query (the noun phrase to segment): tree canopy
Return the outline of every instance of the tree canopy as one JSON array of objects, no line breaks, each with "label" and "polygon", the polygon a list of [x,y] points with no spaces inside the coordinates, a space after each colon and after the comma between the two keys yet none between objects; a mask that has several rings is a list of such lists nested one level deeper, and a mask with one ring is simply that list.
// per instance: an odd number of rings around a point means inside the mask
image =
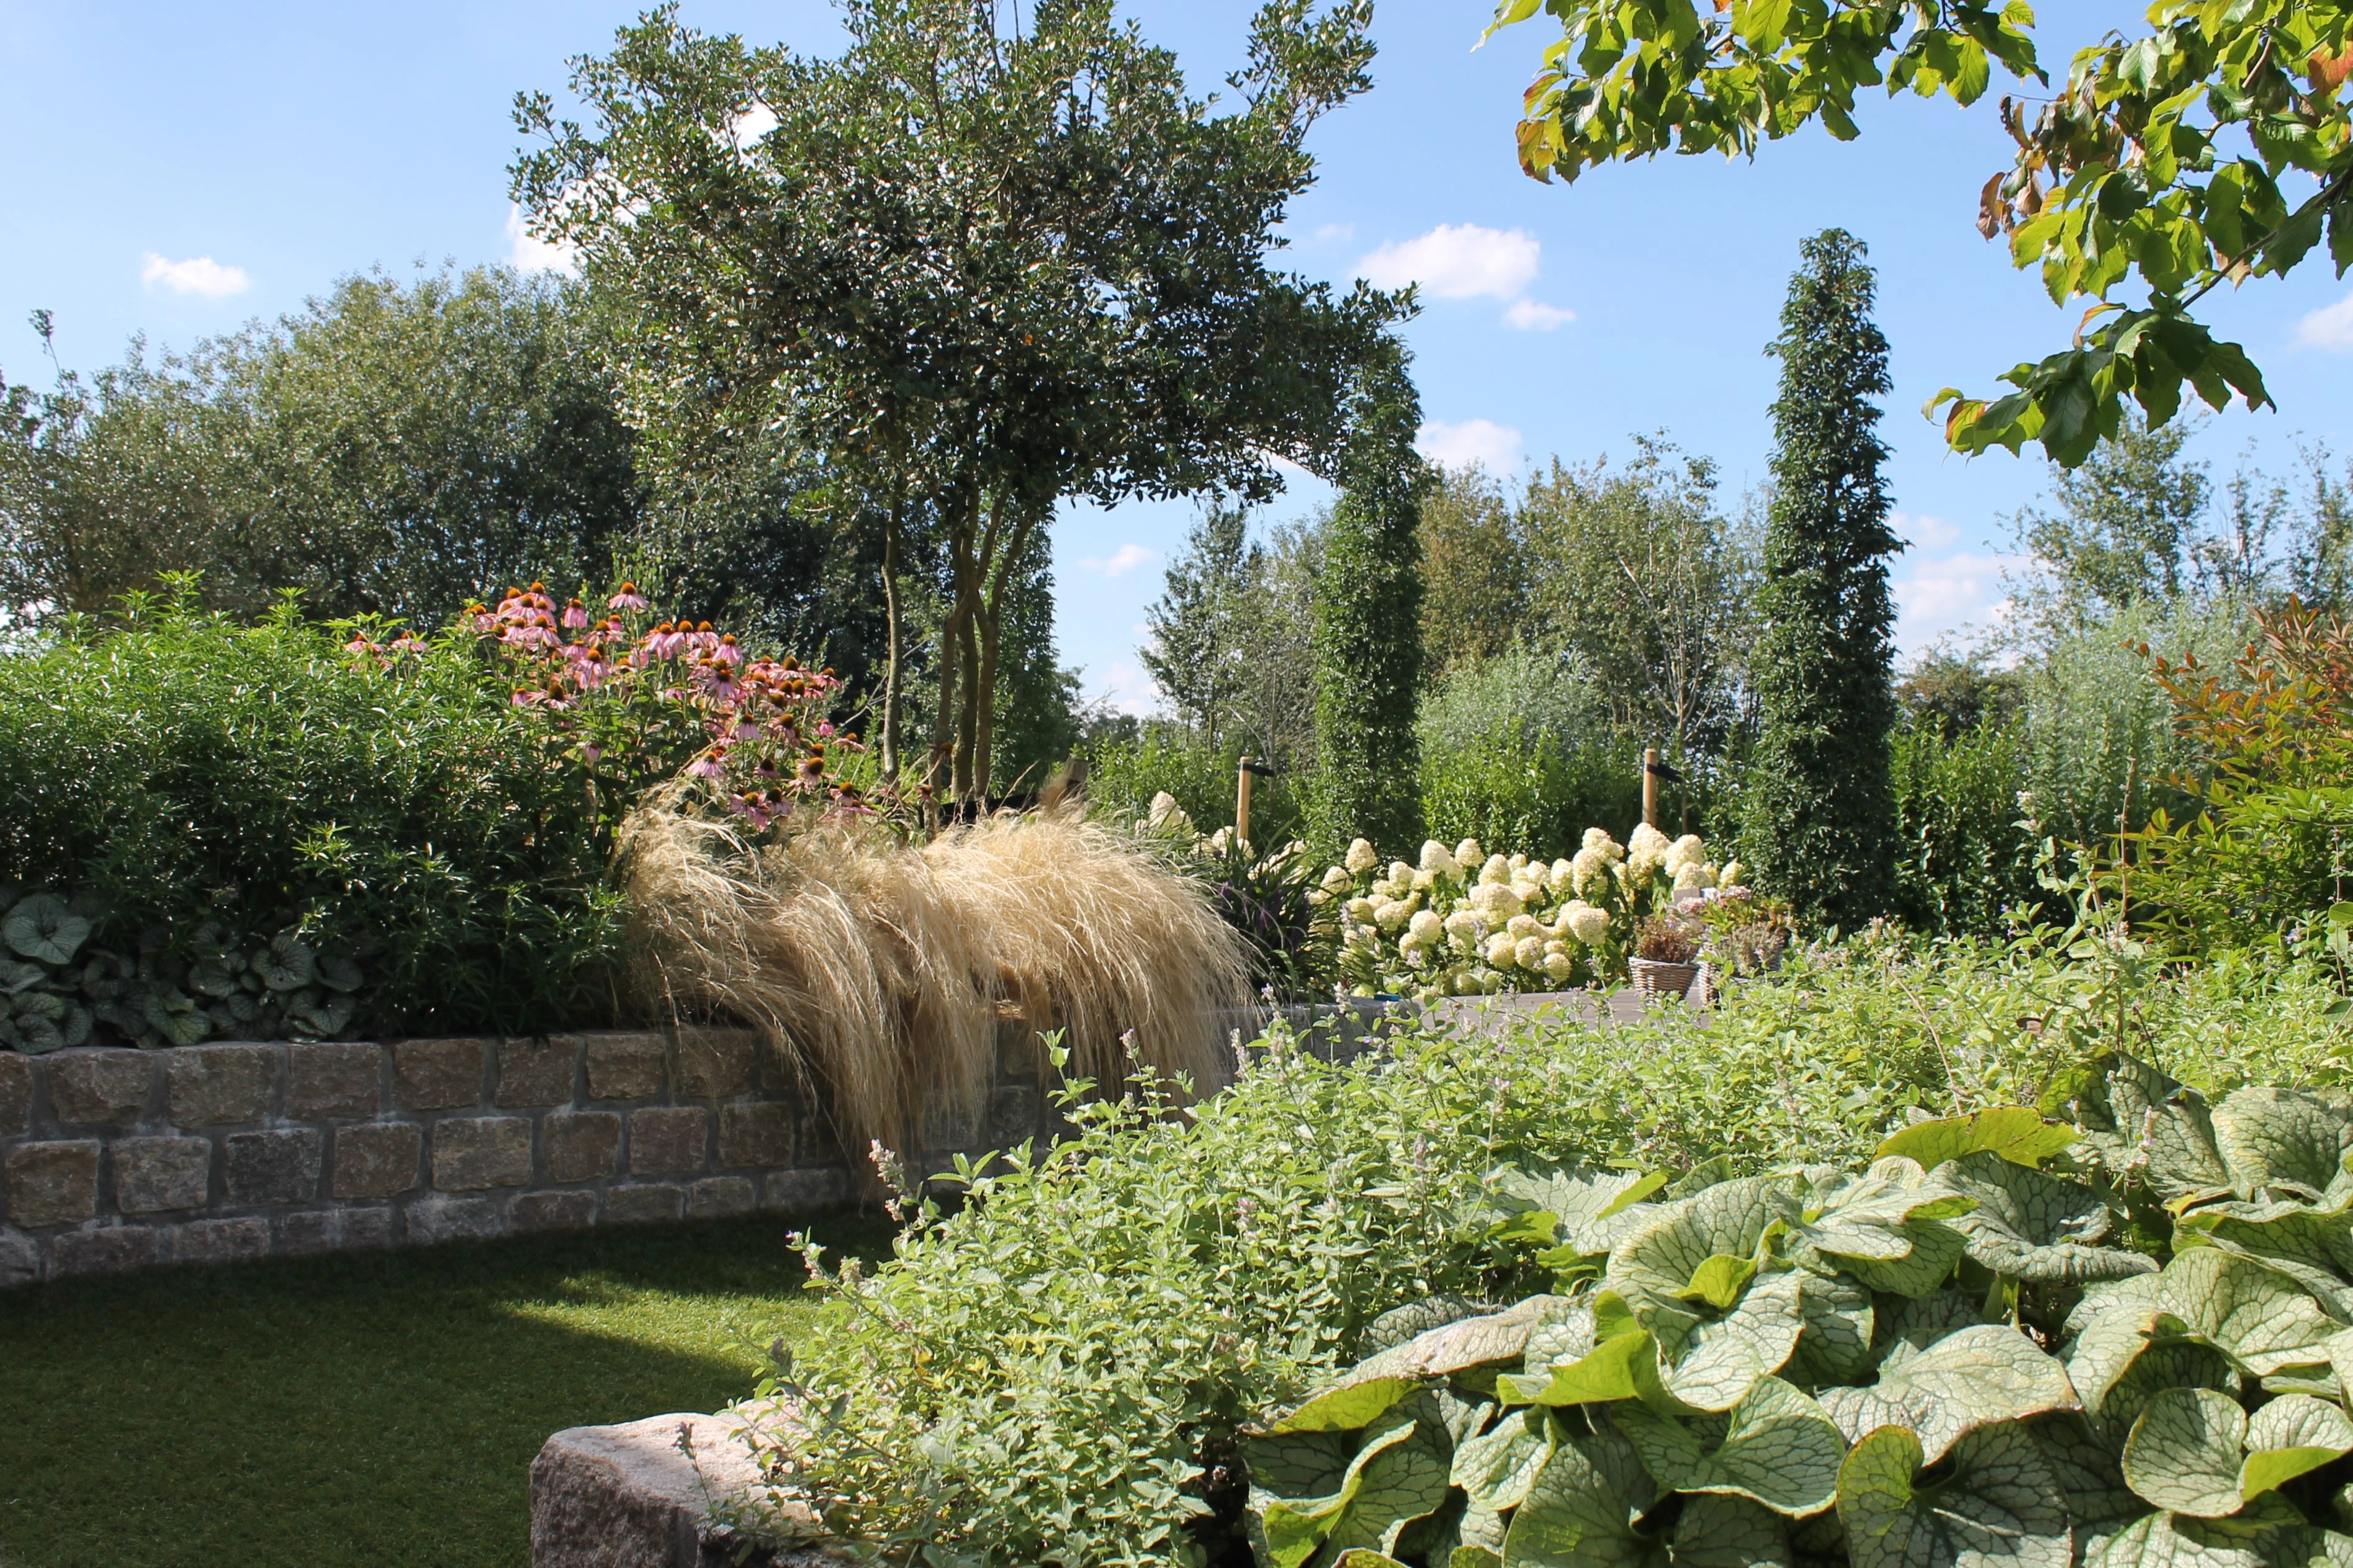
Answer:
[{"label": "tree canopy", "polygon": [[[2075,55],[2063,84],[2039,105],[2004,95],[1997,110],[2017,150],[1977,194],[1980,232],[2005,236],[2015,266],[2039,268],[2053,302],[2090,301],[2073,345],[2002,374],[2016,390],[1990,399],[1947,388],[1928,406],[1946,409],[1946,439],[1966,454],[2039,441],[2052,460],[2073,468],[2119,430],[2128,399],[2159,426],[2178,412],[2185,385],[2211,406],[2270,405],[2260,373],[2240,345],[2216,339],[2191,311],[2220,283],[2286,273],[2324,239],[2338,275],[2353,263],[2353,113],[2341,91],[2353,66],[2353,6],[2343,0],[2156,0],[2138,36],[2117,31]],[[1503,0],[1490,31],[1547,12],[1563,26],[1528,91],[1517,142],[1523,169],[1538,179],[1570,178],[1599,163],[1711,150],[1748,155],[1818,119],[1837,138],[1854,138],[1856,93],[1873,86],[1976,104],[1989,90],[1994,68],[2047,89],[2024,0],[1720,0],[1711,12],[1684,0]]]},{"label": "tree canopy", "polygon": [[1351,386],[1405,301],[1360,285],[1347,296],[1271,265],[1286,204],[1314,179],[1304,135],[1318,116],[1367,88],[1369,4],[1356,0],[1314,16],[1307,0],[1276,0],[1258,13],[1230,112],[1189,94],[1173,57],[1115,19],[1111,0],[1046,0],[1006,27],[996,6],[958,0],[841,0],[849,49],[828,59],[694,33],[668,7],[621,31],[611,56],[575,60],[573,85],[594,116],[594,129],[559,120],[544,94],[519,100],[518,121],[547,143],[516,166],[516,190],[543,234],[578,245],[587,278],[624,305],[631,413],[659,460],[673,460],[712,434],[776,426],[889,502],[885,560],[895,563],[907,489],[926,494],[945,542],[952,592],[936,658],[942,684],[930,778],[960,795],[987,791],[1002,595],[1030,539],[1066,496],[1105,500],[1209,490],[1256,500],[1278,488],[1267,454],[1333,472]]}]

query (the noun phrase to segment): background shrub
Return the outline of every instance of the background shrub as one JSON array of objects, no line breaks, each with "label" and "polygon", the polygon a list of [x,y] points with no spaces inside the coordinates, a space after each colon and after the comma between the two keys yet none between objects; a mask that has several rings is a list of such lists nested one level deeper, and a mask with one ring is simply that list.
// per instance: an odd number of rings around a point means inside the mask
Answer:
[{"label": "background shrub", "polygon": [[[1568,658],[1516,643],[1491,658],[1459,663],[1422,701],[1419,723],[1421,741],[1420,784],[1428,832],[1449,844],[1472,837],[1486,845],[1546,860],[1575,852],[1587,827],[1601,826],[1624,834],[1640,816],[1640,776],[1588,679]],[[1418,846],[1401,846],[1391,852],[1410,855]]]},{"label": "background shrub", "polygon": [[1893,773],[1898,817],[1895,915],[1915,931],[1938,935],[1999,931],[2005,909],[2035,900],[2034,836],[2021,825],[2025,749],[2015,727],[1989,724],[1947,735],[1934,723],[1909,723],[1893,738]]},{"label": "background shrub", "polygon": [[612,1017],[621,910],[603,879],[616,802],[592,793],[542,720],[510,704],[506,682],[476,655],[470,632],[424,655],[396,681],[354,665],[341,650],[342,633],[301,622],[290,605],[250,628],[195,611],[133,604],[121,629],[100,633],[75,624],[42,650],[0,660],[0,860],[29,885],[91,900],[98,915],[92,948],[186,947],[208,921],[266,935],[290,929],[356,957],[364,977],[358,1028],[388,1032],[536,1031],[602,1023]]}]

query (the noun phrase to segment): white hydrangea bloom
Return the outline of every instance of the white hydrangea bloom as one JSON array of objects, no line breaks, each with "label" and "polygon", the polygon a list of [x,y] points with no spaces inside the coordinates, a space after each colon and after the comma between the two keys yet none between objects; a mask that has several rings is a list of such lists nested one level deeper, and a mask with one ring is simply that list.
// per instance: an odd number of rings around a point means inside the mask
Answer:
[{"label": "white hydrangea bloom", "polygon": [[1517,963],[1518,943],[1508,932],[1495,934],[1486,942],[1483,954],[1489,963],[1500,969],[1508,969]]},{"label": "white hydrangea bloom", "polygon": [[1359,837],[1353,840],[1347,851],[1345,863],[1347,872],[1359,875],[1375,869],[1378,864],[1377,854],[1368,840]]},{"label": "white hydrangea bloom", "polygon": [[1393,934],[1404,929],[1416,908],[1419,900],[1409,897],[1406,899],[1392,900],[1379,908],[1377,912],[1377,922],[1383,931]]},{"label": "white hydrangea bloom", "polygon": [[1572,978],[1575,969],[1575,960],[1566,953],[1547,953],[1543,960],[1543,970],[1547,978],[1556,983],[1565,984]]},{"label": "white hydrangea bloom", "polygon": [[1569,931],[1578,942],[1588,946],[1599,946],[1606,941],[1609,926],[1609,916],[1606,910],[1579,902],[1569,905],[1567,922]]},{"label": "white hydrangea bloom", "polygon": [[1376,917],[1377,906],[1375,900],[1369,897],[1358,897],[1350,900],[1344,907],[1344,915],[1347,920],[1359,925],[1372,924]]},{"label": "white hydrangea bloom", "polygon": [[1715,885],[1715,879],[1704,863],[1692,862],[1684,865],[1675,871],[1675,887],[1679,892],[1685,889],[1708,889]]},{"label": "white hydrangea bloom", "polygon": [[1572,885],[1575,875],[1575,861],[1566,857],[1555,860],[1550,868],[1549,881],[1556,889],[1567,889]]},{"label": "white hydrangea bloom", "polygon": [[1229,826],[1219,829],[1208,837],[1204,846],[1205,852],[1217,856],[1223,856],[1229,851],[1233,842],[1233,830]]},{"label": "white hydrangea bloom", "polygon": [[1485,929],[1476,915],[1467,910],[1458,910],[1444,921],[1444,929],[1451,947],[1456,952],[1467,954],[1474,952]]},{"label": "white hydrangea bloom", "polygon": [[1509,882],[1509,867],[1505,858],[1498,854],[1487,858],[1482,866],[1478,877],[1478,882],[1483,885],[1504,884]]},{"label": "white hydrangea bloom", "polygon": [[1514,875],[1527,868],[1530,863],[1528,856],[1524,853],[1516,852],[1510,856],[1507,864],[1508,868]]},{"label": "white hydrangea bloom", "polygon": [[1524,904],[1519,895],[1504,883],[1481,883],[1472,889],[1470,900],[1472,907],[1489,919],[1490,924],[1499,924],[1524,911]]},{"label": "white hydrangea bloom", "polygon": [[1162,791],[1155,794],[1147,810],[1146,824],[1152,829],[1175,833],[1191,833],[1196,831],[1192,820],[1168,792]]},{"label": "white hydrangea bloom", "polygon": [[1542,939],[1533,936],[1519,939],[1514,947],[1514,963],[1522,969],[1536,971],[1541,969],[1546,956]]},{"label": "white hydrangea bloom", "polygon": [[1525,938],[1536,935],[1542,929],[1540,922],[1533,916],[1524,912],[1509,917],[1504,929],[1516,938]]},{"label": "white hydrangea bloom", "polygon": [[1436,911],[1422,908],[1412,914],[1409,922],[1412,939],[1424,944],[1432,944],[1443,939],[1446,924]]},{"label": "white hydrangea bloom", "polygon": [[1353,878],[1345,868],[1338,866],[1328,868],[1324,875],[1321,885],[1328,892],[1336,892],[1353,886]]},{"label": "white hydrangea bloom", "polygon": [[1647,854],[1662,858],[1672,842],[1665,834],[1652,825],[1646,822],[1638,826],[1630,836],[1627,844],[1627,851],[1630,856]]},{"label": "white hydrangea bloom", "polygon": [[1622,868],[1623,879],[1630,885],[1638,887],[1649,881],[1663,868],[1662,857],[1638,847],[1630,852]]},{"label": "white hydrangea bloom", "polygon": [[1727,887],[1741,885],[1746,868],[1736,858],[1725,863],[1718,875],[1718,885]]},{"label": "white hydrangea bloom", "polygon": [[1412,886],[1418,891],[1427,892],[1434,890],[1438,879],[1438,874],[1430,869],[1421,868],[1413,872]]},{"label": "white hydrangea bloom", "polygon": [[1589,844],[1577,853],[1571,864],[1571,890],[1581,897],[1592,888],[1597,880],[1608,875],[1613,863],[1595,847]]},{"label": "white hydrangea bloom", "polygon": [[1415,868],[1401,859],[1389,863],[1388,877],[1392,884],[1403,889],[1410,887]]},{"label": "white hydrangea bloom", "polygon": [[1436,875],[1451,877],[1461,875],[1461,866],[1455,856],[1440,842],[1434,839],[1426,841],[1420,851],[1419,865],[1421,869]]},{"label": "white hydrangea bloom", "polygon": [[1543,942],[1543,951],[1548,956],[1568,954],[1569,950],[1567,942],[1557,937],[1549,937]]},{"label": "white hydrangea bloom", "polygon": [[1670,872],[1678,873],[1687,865],[1697,865],[1704,860],[1704,846],[1702,837],[1695,834],[1686,834],[1675,839],[1668,847],[1663,857],[1664,865]]},{"label": "white hydrangea bloom", "polygon": [[1597,827],[1588,828],[1583,837],[1581,848],[1596,852],[1604,862],[1614,864],[1623,858],[1625,850],[1606,830]]},{"label": "white hydrangea bloom", "polygon": [[1482,864],[1487,857],[1477,839],[1467,837],[1457,845],[1453,852],[1453,857],[1460,868],[1467,868]]}]

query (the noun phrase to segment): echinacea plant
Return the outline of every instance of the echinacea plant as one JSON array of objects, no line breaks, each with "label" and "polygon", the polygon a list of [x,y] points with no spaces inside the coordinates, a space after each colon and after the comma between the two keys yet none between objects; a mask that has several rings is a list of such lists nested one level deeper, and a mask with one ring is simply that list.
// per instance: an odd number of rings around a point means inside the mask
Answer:
[{"label": "echinacea plant", "polygon": [[1267,1568],[1577,1568],[1846,1563],[1855,1568],[2124,1568],[2140,1563],[2245,1568],[2353,1563],[2353,1104],[2285,1089],[2241,1089],[2215,1105],[2137,1061],[2109,1057],[2061,1087],[2063,1121],[2021,1106],[1916,1124],[1890,1136],[1866,1171],[1802,1168],[1731,1181],[1706,1166],[1674,1183],[1630,1172],[1504,1172],[1491,1184],[1497,1235],[1538,1242],[1555,1289],[1501,1311],[1448,1300],[1399,1309],[1376,1325],[1370,1359],[1246,1439],[1250,1545]]}]

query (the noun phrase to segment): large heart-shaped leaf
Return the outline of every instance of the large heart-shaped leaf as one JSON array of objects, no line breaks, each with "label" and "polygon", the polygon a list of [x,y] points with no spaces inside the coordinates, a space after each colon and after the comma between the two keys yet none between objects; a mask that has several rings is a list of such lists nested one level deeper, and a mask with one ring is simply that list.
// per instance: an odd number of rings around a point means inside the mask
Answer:
[{"label": "large heart-shaped leaf", "polygon": [[2066,1501],[2031,1436],[2014,1423],[1973,1432],[1953,1449],[1951,1475],[1929,1486],[1916,1484],[1922,1452],[1916,1435],[1903,1426],[1884,1426],[1866,1436],[1848,1455],[1839,1479],[1838,1509],[1852,1568],[2067,1568],[2073,1552]]},{"label": "large heart-shaped leaf", "polygon": [[2080,1130],[2112,1172],[2137,1171],[2166,1202],[2230,1185],[2229,1169],[2217,1148],[2210,1111],[2202,1096],[2155,1068],[2128,1057],[2111,1053],[2092,1065],[2064,1091]]},{"label": "large heart-shaped leaf", "polygon": [[2353,1111],[2289,1089],[2251,1087],[2236,1089],[2211,1111],[2217,1149],[2230,1172],[2232,1188],[2242,1198],[2253,1198],[2265,1189],[2316,1202],[2327,1194],[2353,1201],[2353,1181],[2348,1181],[2345,1160],[2353,1151]]},{"label": "large heart-shaped leaf", "polygon": [[1638,1535],[1634,1524],[1657,1500],[1657,1489],[1630,1444],[1604,1418],[1588,1433],[1567,1433],[1539,1473],[1511,1520],[1503,1552],[1504,1563],[1535,1568],[1567,1568],[1571,1564],[1642,1563],[1657,1557],[1656,1544]]},{"label": "large heart-shaped leaf", "polygon": [[1449,1456],[1434,1406],[1426,1394],[1416,1405],[1414,1430],[1404,1441],[1384,1447],[1361,1468],[1346,1508],[1327,1539],[1326,1552],[1344,1553],[1354,1551],[1390,1552],[1396,1550],[1400,1536],[1412,1525],[1438,1511],[1449,1495]]},{"label": "large heart-shaped leaf", "polygon": [[2021,1166],[2033,1167],[2073,1144],[2080,1137],[2074,1127],[2046,1120],[2037,1109],[2022,1106],[1992,1107],[1969,1115],[1919,1122],[1891,1135],[1879,1145],[1875,1158],[1904,1156],[1928,1169],[1966,1155],[1984,1152]]},{"label": "large heart-shaped leaf", "polygon": [[1778,1512],[1795,1517],[1819,1512],[1833,1504],[1846,1441],[1820,1406],[1793,1385],[1770,1376],[1759,1379],[1729,1415],[1719,1437],[1706,1431],[1702,1424],[1683,1421],[1630,1404],[1615,1408],[1611,1415],[1661,1485],[1672,1491],[1729,1493],[1749,1498]]},{"label": "large heart-shaped leaf", "polygon": [[[1958,1289],[1945,1289],[1925,1297],[1903,1300],[1876,1314],[1871,1361],[1884,1374],[1957,1330],[1988,1321],[1981,1297]],[[1861,1373],[1841,1382],[1858,1383],[1865,1380]]]},{"label": "large heart-shaped leaf", "polygon": [[1439,1295],[1410,1302],[1381,1314],[1366,1326],[1361,1340],[1361,1353],[1367,1357],[1409,1342],[1427,1331],[1471,1318],[1491,1314],[1493,1309],[1456,1295]]},{"label": "large heart-shaped leaf", "polygon": [[1690,1327],[1668,1375],[1666,1387],[1677,1399],[1704,1411],[1731,1410],[1761,1377],[1777,1372],[1788,1363],[1807,1325],[1803,1299],[1807,1276],[1793,1270],[1771,1274],[1750,1287],[1732,1310],[1721,1318]]},{"label": "large heart-shaped leaf", "polygon": [[1556,1440],[1556,1422],[1546,1408],[1538,1407],[1509,1412],[1489,1430],[1462,1442],[1452,1454],[1449,1480],[1466,1492],[1472,1503],[1499,1513],[1522,1502],[1536,1474],[1549,1459]]},{"label": "large heart-shaped leaf", "polygon": [[2023,1425],[2035,1440],[2065,1500],[2080,1542],[2088,1531],[2120,1526],[2146,1513],[2148,1505],[2125,1483],[2114,1447],[2103,1441],[2086,1416],[2070,1412],[2034,1417]]},{"label": "large heart-shaped leaf", "polygon": [[2238,1482],[2248,1417],[2235,1399],[2208,1388],[2172,1388],[2158,1393],[2149,1402],[2129,1434],[2122,1457],[2122,1472],[2131,1489],[2157,1507],[2210,1519],[2237,1512],[2243,1503]]},{"label": "large heart-shaped leaf", "polygon": [[268,948],[255,957],[253,967],[270,991],[282,993],[292,992],[313,984],[317,972],[317,956],[314,950],[290,931],[274,938]]},{"label": "large heart-shaped leaf", "polygon": [[1784,1568],[1793,1561],[1784,1521],[1764,1507],[1737,1496],[1701,1493],[1685,1501],[1672,1541],[1673,1568]]},{"label": "large heart-shaped leaf", "polygon": [[1796,1210],[1795,1178],[1770,1176],[1724,1182],[1665,1206],[1626,1236],[1610,1253],[1602,1285],[1624,1298],[1644,1327],[1651,1329],[1672,1357],[1691,1329],[1708,1319],[1710,1312],[1680,1298],[1702,1266],[1713,1257],[1754,1258],[1770,1225],[1791,1218]]},{"label": "large heart-shaped leaf", "polygon": [[2105,1201],[2089,1187],[2046,1174],[1989,1152],[1975,1152],[1949,1161],[1939,1172],[1940,1180],[1976,1201],[1972,1210],[1946,1221],[1965,1238],[1968,1256],[1988,1269],[2034,1283],[2081,1284],[2158,1271],[2157,1261],[2138,1253],[2096,1246],[2110,1232],[2111,1217]]},{"label": "large heart-shaped leaf", "polygon": [[1359,1363],[1331,1388],[1321,1392],[1273,1425],[1274,1432],[1345,1431],[1362,1427],[1429,1382],[1487,1364],[1517,1361],[1524,1356],[1531,1331],[1541,1321],[1574,1310],[1573,1304],[1558,1297],[1536,1295],[1504,1310],[1449,1322]]},{"label": "large heart-shaped leaf", "polygon": [[2256,1261],[2211,1247],[2200,1247],[2178,1254],[2158,1277],[2157,1300],[2162,1330],[2215,1346],[2246,1372],[2261,1376],[2292,1366],[2325,1364],[2329,1361],[2327,1343],[2339,1331],[2309,1293],[2286,1276]]},{"label": "large heart-shaped leaf", "polygon": [[1878,1313],[1870,1290],[1845,1273],[1829,1277],[1802,1271],[1798,1277],[1803,1330],[1796,1350],[1783,1370],[1793,1381],[1818,1385],[1852,1383],[1868,1376],[1874,1363],[1873,1342]]},{"label": "large heart-shaped leaf", "polygon": [[16,902],[0,920],[0,940],[22,957],[53,966],[69,963],[91,931],[91,921],[70,911],[65,900],[53,895],[37,894]]},{"label": "large heart-shaped leaf", "polygon": [[2238,1515],[2219,1520],[2160,1511],[2153,1513],[2099,1541],[2084,1554],[2084,1568],[2338,1568],[2353,1562],[2353,1538],[2309,1526],[2296,1510],[2275,1494],[2267,1494]]},{"label": "large heart-shaped leaf", "polygon": [[1667,1184],[1666,1173],[1601,1173],[1569,1169],[1548,1171],[1508,1171],[1498,1179],[1501,1192],[1552,1216],[1556,1238],[1579,1255],[1607,1253],[1618,1239],[1654,1211],[1656,1206],[1643,1202]]},{"label": "large heart-shaped leaf", "polygon": [[2080,1410],[2081,1404],[2063,1365],[2007,1325],[1979,1324],[1961,1328],[1885,1372],[1874,1387],[1822,1389],[1820,1402],[1852,1441],[1883,1425],[1903,1426],[1917,1435],[1926,1463],[1936,1463],[1964,1435],[1982,1427],[2052,1412]]},{"label": "large heart-shaped leaf", "polygon": [[2353,1450],[2353,1424],[2339,1405],[2301,1394],[2277,1397],[2257,1409],[2250,1419],[2244,1439],[2249,1451],[2239,1474],[2239,1493],[2244,1500],[2278,1487]]},{"label": "large heart-shaped leaf", "polygon": [[[1329,1490],[1304,1496],[1283,1496],[1257,1481],[1257,1457],[1252,1456],[1253,1478],[1249,1529],[1263,1560],[1276,1568],[1299,1568],[1316,1553],[1337,1527],[1363,1485],[1367,1468],[1389,1449],[1415,1439],[1419,1426],[1411,1413],[1390,1410],[1368,1431]],[[1311,1457],[1294,1450],[1287,1458],[1303,1471],[1313,1475]]]},{"label": "large heart-shaped leaf", "polygon": [[2184,1215],[2175,1223],[2175,1249],[2203,1244],[2256,1259],[2290,1277],[2319,1300],[2331,1316],[2345,1321],[2353,1316],[2353,1211],[2327,1209],[2300,1201],[2227,1202],[2201,1206]]}]

